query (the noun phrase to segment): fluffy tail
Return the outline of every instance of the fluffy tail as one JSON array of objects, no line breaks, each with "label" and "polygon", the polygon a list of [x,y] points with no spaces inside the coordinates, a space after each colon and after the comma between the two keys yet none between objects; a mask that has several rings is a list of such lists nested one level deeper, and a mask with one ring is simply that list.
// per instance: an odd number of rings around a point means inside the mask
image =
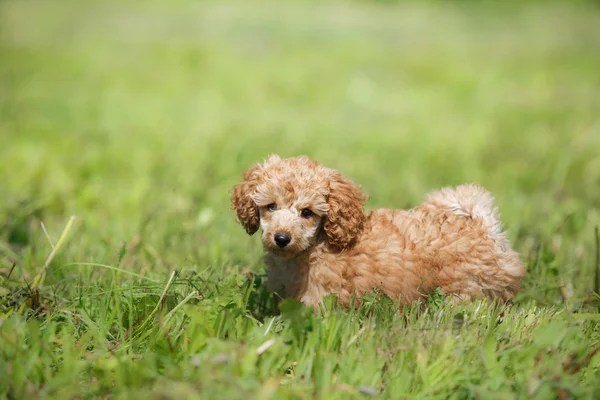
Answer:
[{"label": "fluffy tail", "polygon": [[481,219],[489,230],[489,234],[493,237],[500,240],[505,240],[505,235],[503,231],[498,209],[494,202],[494,198],[491,193],[479,185],[473,184],[464,184],[453,188],[445,188],[428,195],[427,202],[448,210],[456,214],[475,219]]}]

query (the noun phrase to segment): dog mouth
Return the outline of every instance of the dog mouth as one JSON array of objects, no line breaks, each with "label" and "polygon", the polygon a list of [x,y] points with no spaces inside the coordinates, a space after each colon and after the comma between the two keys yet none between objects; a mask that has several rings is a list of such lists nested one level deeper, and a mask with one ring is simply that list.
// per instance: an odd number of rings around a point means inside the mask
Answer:
[{"label": "dog mouth", "polygon": [[266,245],[271,252],[284,254],[294,252],[295,247],[293,243],[291,243],[283,247],[271,241]]}]

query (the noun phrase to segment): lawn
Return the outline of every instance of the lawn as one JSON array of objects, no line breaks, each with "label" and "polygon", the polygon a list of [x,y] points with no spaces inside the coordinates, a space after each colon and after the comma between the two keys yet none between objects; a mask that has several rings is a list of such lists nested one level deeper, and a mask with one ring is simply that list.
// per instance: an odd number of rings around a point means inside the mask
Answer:
[{"label": "lawn", "polygon": [[[588,2],[541,2],[249,1],[95,2],[3,0],[0,4],[0,399],[46,398],[209,399],[358,399],[362,398],[425,399],[600,398],[600,299],[595,281],[599,263],[597,229],[600,224],[600,7]],[[287,156],[306,154],[358,181],[371,198],[368,207],[412,208],[431,190],[464,182],[479,182],[495,194],[510,239],[528,267],[522,290],[511,307],[481,301],[455,306],[438,293],[428,299],[425,306],[399,307],[393,300],[368,295],[363,309],[344,311],[329,298],[327,310],[317,314],[295,302],[286,302],[277,316],[265,285],[259,238],[247,236],[230,209],[229,194],[246,167],[271,153]]]}]

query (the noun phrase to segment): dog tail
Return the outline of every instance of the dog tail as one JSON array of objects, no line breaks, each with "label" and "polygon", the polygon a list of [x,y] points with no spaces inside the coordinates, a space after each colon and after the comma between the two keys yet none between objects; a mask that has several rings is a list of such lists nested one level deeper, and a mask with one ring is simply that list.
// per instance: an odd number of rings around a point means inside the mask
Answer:
[{"label": "dog tail", "polygon": [[492,194],[484,188],[476,184],[464,184],[454,188],[448,187],[432,193],[428,196],[427,201],[428,202],[445,209],[455,214],[476,219],[481,219],[488,229],[491,235],[498,238],[504,238],[504,234],[500,220],[500,214]]}]

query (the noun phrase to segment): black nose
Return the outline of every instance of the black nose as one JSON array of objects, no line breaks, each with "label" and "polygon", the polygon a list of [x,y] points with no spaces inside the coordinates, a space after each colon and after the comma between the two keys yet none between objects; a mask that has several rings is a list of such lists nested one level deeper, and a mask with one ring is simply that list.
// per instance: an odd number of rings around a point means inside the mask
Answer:
[{"label": "black nose", "polygon": [[291,241],[291,237],[289,235],[281,233],[275,233],[274,236],[275,243],[276,243],[278,247],[283,248],[288,245]]}]

